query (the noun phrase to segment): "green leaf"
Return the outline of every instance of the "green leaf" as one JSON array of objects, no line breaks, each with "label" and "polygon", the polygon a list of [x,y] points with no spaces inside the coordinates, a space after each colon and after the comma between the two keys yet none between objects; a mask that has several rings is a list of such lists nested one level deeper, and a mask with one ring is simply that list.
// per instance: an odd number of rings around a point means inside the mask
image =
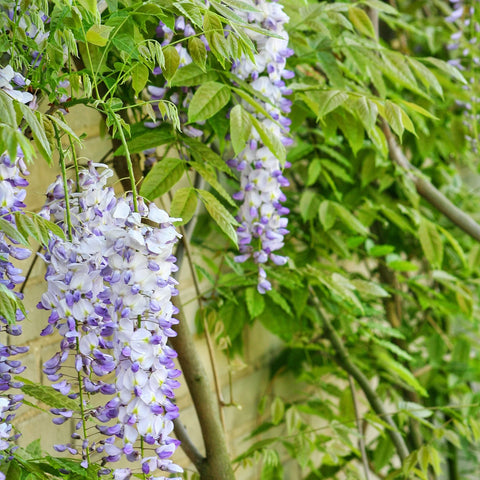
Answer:
[{"label": "green leaf", "polygon": [[136,63],[133,67],[132,72],[132,86],[137,97],[142,90],[143,90],[147,83],[149,76],[149,70],[144,64],[140,63]]},{"label": "green leaf", "polygon": [[308,168],[307,181],[305,185],[310,186],[314,184],[318,178],[321,172],[322,168],[322,163],[320,159],[316,158],[309,163]]},{"label": "green leaf", "polygon": [[235,246],[237,246],[237,237],[235,228],[239,224],[226,208],[221,204],[217,198],[207,191],[199,189],[198,191],[207,211],[223,232],[228,236]]},{"label": "green leaf", "polygon": [[[151,128],[143,127],[143,123],[140,130],[134,129],[132,133],[132,138],[127,141],[130,154],[139,153],[155,147],[173,142],[175,138],[173,134],[171,125],[165,123],[152,130]],[[113,156],[121,156],[125,155],[125,149],[123,145],[114,152]]]},{"label": "green leaf", "polygon": [[13,296],[13,294],[7,287],[2,284],[0,288],[0,316],[6,319],[8,324],[16,324],[16,314],[17,308],[20,308],[19,300]]},{"label": "green leaf", "polygon": [[254,288],[247,288],[245,292],[245,298],[248,311],[250,315],[251,319],[254,319],[260,315],[264,311],[265,305],[264,297]]},{"label": "green leaf", "polygon": [[448,74],[453,77],[457,80],[464,84],[468,83],[460,71],[455,67],[444,61],[437,58],[431,57],[425,57],[420,60],[430,63],[442,71]]},{"label": "green leaf", "polygon": [[338,217],[344,224],[346,226],[351,230],[365,236],[369,234],[368,230],[353,214],[342,205],[338,203],[334,203],[334,207],[336,211]]},{"label": "green leaf", "polygon": [[345,136],[354,154],[356,155],[358,151],[362,148],[363,144],[364,136],[364,130],[361,122],[358,121],[355,116],[347,111],[342,109],[344,111],[334,112],[332,115],[341,130]]},{"label": "green leaf", "polygon": [[28,106],[22,103],[18,102],[16,104],[22,113],[23,117],[29,126],[36,142],[37,147],[39,151],[46,161],[51,164],[52,162],[52,153],[49,142],[42,124],[40,122],[37,117],[37,116],[41,114],[35,112]]},{"label": "green leaf", "polygon": [[286,313],[290,316],[293,316],[293,313],[290,307],[290,306],[283,296],[276,290],[270,290],[266,292],[269,298],[276,304]]},{"label": "green leaf", "polygon": [[352,104],[353,109],[363,124],[367,132],[373,129],[374,125],[375,125],[378,113],[378,108],[376,104],[364,96],[361,96],[354,102]]},{"label": "green leaf", "polygon": [[245,147],[251,133],[252,126],[249,114],[245,110],[239,103],[233,107],[230,113],[230,134],[235,155],[238,155]]},{"label": "green leaf", "polygon": [[206,163],[202,163],[194,161],[190,162],[191,167],[195,170],[232,206],[236,208],[236,204],[234,201],[225,189],[220,183],[217,178],[217,174],[214,168],[210,164]]},{"label": "green leaf", "polygon": [[435,268],[441,269],[443,258],[443,243],[435,225],[431,222],[423,217],[421,217],[418,232],[420,243],[425,256],[430,264]]},{"label": "green leaf", "polygon": [[348,13],[349,19],[351,22],[359,32],[371,38],[376,38],[376,34],[375,29],[369,17],[365,11],[357,7],[353,6],[349,8]]},{"label": "green leaf", "polygon": [[188,118],[189,122],[197,122],[205,120],[213,116],[225,106],[229,102],[231,94],[229,87],[220,83],[212,81],[202,85],[198,88],[191,100],[188,110]]},{"label": "green leaf", "polygon": [[285,412],[285,405],[281,398],[277,396],[274,400],[271,405],[271,410],[272,422],[274,425],[278,425],[282,420],[284,416]]},{"label": "green leaf", "polygon": [[253,126],[258,133],[263,143],[280,162],[282,166],[286,159],[286,151],[285,147],[277,136],[270,130],[265,128],[254,115],[250,114],[250,118]]},{"label": "green leaf", "polygon": [[337,216],[337,211],[334,203],[328,200],[324,200],[319,207],[318,213],[320,221],[322,224],[325,231],[327,231],[334,226]]},{"label": "green leaf", "polygon": [[384,370],[390,375],[396,376],[404,382],[411,387],[421,395],[426,397],[428,394],[424,387],[422,386],[410,371],[383,351],[376,351],[376,353],[379,363]]},{"label": "green leaf", "polygon": [[110,34],[114,27],[105,25],[95,25],[94,23],[86,33],[86,40],[90,43],[94,45],[102,47],[106,45],[108,41]]},{"label": "green leaf", "polygon": [[2,90],[0,90],[0,110],[2,113],[2,122],[14,128],[18,126],[14,107],[14,103],[13,98],[8,95]]},{"label": "green leaf", "polygon": [[379,285],[375,283],[359,279],[352,279],[352,283],[356,288],[359,293],[367,295],[373,297],[380,297],[382,298],[391,296],[388,292]]},{"label": "green leaf", "polygon": [[183,160],[175,158],[166,158],[161,161],[156,163],[146,177],[141,185],[139,194],[149,200],[153,200],[170,190],[170,188],[178,182],[183,175],[185,168]]},{"label": "green leaf", "polygon": [[191,152],[195,158],[199,162],[205,162],[213,166],[218,170],[223,172],[229,175],[229,176],[233,176],[232,170],[221,157],[217,154],[208,146],[193,138],[184,137],[182,140],[190,148]]},{"label": "green leaf", "polygon": [[402,114],[403,110],[397,105],[387,100],[385,103],[385,117],[387,121],[392,128],[395,133],[401,138],[403,134],[405,127],[403,123],[403,116]]},{"label": "green leaf", "polygon": [[[37,240],[45,245],[47,245],[50,237],[50,233],[52,233],[60,238],[65,239],[65,232],[56,224],[48,220],[37,214],[32,214],[32,219],[39,233],[39,237]],[[44,241],[42,242],[42,237]]]},{"label": "green leaf", "polygon": [[65,408],[77,412],[79,407],[78,403],[62,394],[49,385],[43,385],[37,384],[23,377],[16,376],[15,379],[25,384],[21,388],[22,392],[44,403],[50,407],[57,408]]},{"label": "green leaf", "polygon": [[206,48],[202,40],[195,36],[188,39],[188,51],[193,61],[197,66],[201,68],[202,71],[206,72],[206,65],[207,53]]},{"label": "green leaf", "polygon": [[171,79],[174,75],[179,67],[180,61],[180,57],[178,51],[174,47],[169,45],[163,49],[163,52],[165,60],[165,65],[163,69],[163,74],[167,81]]},{"label": "green leaf", "polygon": [[313,98],[318,107],[314,112],[317,116],[317,121],[344,103],[349,98],[348,94],[340,90],[327,90],[329,91],[320,92],[316,95]]},{"label": "green leaf", "polygon": [[69,136],[73,140],[77,140],[75,141],[80,142],[80,139],[74,131],[62,120],[56,116],[52,115],[46,115],[48,119],[57,124],[57,126]]},{"label": "green leaf", "polygon": [[183,225],[189,222],[193,216],[196,210],[197,206],[197,196],[196,191],[193,187],[179,188],[174,194],[170,208],[170,216],[178,218],[182,218],[182,221],[177,223],[179,225]]},{"label": "green leaf", "polygon": [[28,239],[14,226],[8,221],[0,217],[0,231],[2,232],[14,241],[26,247],[29,247]]},{"label": "green leaf", "polygon": [[443,90],[439,82],[436,77],[430,69],[417,60],[411,57],[407,57],[410,64],[422,83],[426,88],[431,89],[441,97],[443,97]]},{"label": "green leaf", "polygon": [[207,82],[215,80],[217,78],[217,74],[213,71],[209,71],[205,73],[200,67],[193,63],[184,66],[176,71],[175,75],[171,78],[170,83],[171,86],[184,86],[189,87],[194,86],[201,85]]}]

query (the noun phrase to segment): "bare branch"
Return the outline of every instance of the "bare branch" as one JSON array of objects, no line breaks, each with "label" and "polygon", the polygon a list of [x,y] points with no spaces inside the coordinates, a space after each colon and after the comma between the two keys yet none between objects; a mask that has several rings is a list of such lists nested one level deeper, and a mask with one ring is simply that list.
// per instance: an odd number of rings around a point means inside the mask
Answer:
[{"label": "bare branch", "polygon": [[175,434],[177,438],[181,443],[181,447],[182,449],[190,460],[195,466],[200,465],[206,460],[196,447],[189,436],[185,427],[178,417],[173,421]]},{"label": "bare branch", "polygon": [[396,141],[396,140],[387,124],[383,122],[383,131],[388,143],[390,155],[393,161],[408,173],[415,186],[418,193],[435,208],[466,233],[476,240],[480,241],[480,225],[462,210],[457,207],[443,194],[425,178],[421,174],[408,160]]}]

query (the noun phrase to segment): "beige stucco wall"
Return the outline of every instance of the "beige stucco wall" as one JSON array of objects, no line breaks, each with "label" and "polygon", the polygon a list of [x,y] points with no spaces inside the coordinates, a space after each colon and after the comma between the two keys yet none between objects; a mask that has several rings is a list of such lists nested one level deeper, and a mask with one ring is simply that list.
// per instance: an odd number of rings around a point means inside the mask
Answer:
[{"label": "beige stucco wall", "polygon": [[[257,409],[258,402],[265,391],[268,380],[268,361],[279,347],[279,341],[260,326],[256,324],[245,336],[245,368],[233,371],[233,401],[240,407],[225,407],[225,427],[230,451],[233,457],[243,452],[249,444],[243,440],[260,421]],[[28,368],[22,375],[36,382],[48,382],[42,371],[42,364],[58,350],[59,338],[54,335],[46,337],[39,337],[40,331],[45,327],[48,313],[36,309],[36,305],[45,289],[43,276],[44,268],[41,261],[37,261],[26,287],[25,303],[29,314],[23,325],[24,334],[20,341],[30,347],[29,352],[23,356],[22,361]],[[72,427],[69,423],[59,427],[52,423],[50,414],[24,406],[17,412],[16,425],[23,434],[18,443],[23,447],[40,436],[43,450],[54,453],[51,446],[55,443],[65,443],[69,441]],[[102,120],[95,112],[84,107],[75,107],[67,117],[68,122],[77,134],[87,134],[83,149],[78,150],[79,157],[99,161],[110,149],[110,141],[99,136],[99,125]],[[29,210],[38,211],[43,204],[46,187],[54,180],[58,173],[58,168],[48,166],[40,159],[30,167],[29,185],[26,203]],[[177,393],[178,404],[181,412],[180,417],[195,443],[203,450],[200,430],[187,388],[183,384]],[[194,314],[197,307],[195,301],[190,301],[196,297],[191,275],[186,261],[181,273],[179,289],[182,303],[186,303],[185,313],[191,329],[194,329]],[[223,353],[217,349],[215,356],[225,400],[230,402],[229,385],[229,368]],[[253,465],[246,469],[238,469],[236,475],[238,480],[254,480],[260,477],[259,465]],[[205,340],[202,336],[197,336],[196,343],[206,369],[212,378],[212,372]],[[302,477],[291,462],[285,465],[285,478],[293,480]],[[180,448],[173,459],[188,470],[193,471],[193,468]],[[25,272],[33,257],[21,263]],[[120,190],[118,181],[114,186]]]}]

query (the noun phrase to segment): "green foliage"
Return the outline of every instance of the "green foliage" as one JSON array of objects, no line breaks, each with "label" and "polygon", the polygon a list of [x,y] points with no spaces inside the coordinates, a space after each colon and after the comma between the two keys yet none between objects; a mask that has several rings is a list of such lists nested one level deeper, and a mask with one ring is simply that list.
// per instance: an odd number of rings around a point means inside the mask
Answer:
[{"label": "green foliage", "polygon": [[[19,147],[29,163],[38,155],[50,164],[63,140],[66,158],[73,158],[74,142],[81,142],[59,110],[81,104],[102,114],[106,135],[112,142],[112,159],[121,166],[130,159],[141,172],[144,150],[156,149],[160,161],[145,170],[139,193],[149,200],[170,201],[170,213],[181,226],[198,219],[191,241],[204,260],[191,271],[209,285],[197,294],[202,304],[198,315],[232,363],[244,353],[244,341],[253,325],[267,330],[282,346],[269,365],[271,377],[260,405],[258,425],[235,460],[238,465],[258,464],[261,480],[285,479],[284,459],[293,459],[299,479],[364,478],[363,459],[374,474],[388,479],[474,478],[480,437],[478,379],[480,249],[477,243],[447,217],[418,189],[418,179],[433,183],[442,196],[473,217],[478,218],[478,156],[466,140],[465,116],[454,100],[469,101],[468,79],[450,63],[445,46],[457,25],[446,24],[443,17],[451,10],[448,2],[383,2],[376,0],[333,2],[285,0],[281,2],[291,19],[288,28],[294,55],[288,61],[296,76],[291,83],[293,148],[288,149],[258,118],[269,118],[267,98],[230,72],[232,61],[243,55],[252,59],[255,48],[245,31],[250,28],[232,8],[255,14],[257,8],[240,0],[201,2],[183,0],[179,2],[75,1],[60,0],[40,5],[50,17],[49,36],[39,45],[23,34],[17,22],[5,17],[0,40],[1,57],[31,80],[31,89],[49,106],[35,112],[0,90],[0,151],[14,157]],[[262,296],[256,289],[257,268],[253,263],[237,264],[232,259],[238,250],[233,192],[239,189],[238,180],[225,161],[244,150],[252,130],[278,159],[292,163],[287,205],[291,211],[285,253],[290,257],[287,266],[265,267],[274,288]],[[20,451],[4,470],[8,479],[65,478],[97,479],[96,467],[82,468],[76,461],[44,455],[36,444]],[[16,227],[0,217],[0,230],[16,244],[48,243],[50,233],[61,234],[60,228],[35,214],[15,215]],[[198,33],[182,43],[194,62],[183,67],[175,43],[165,46],[154,38],[159,20],[172,29],[179,14],[189,20]],[[65,408],[67,400],[53,389],[24,380],[27,401]],[[9,289],[0,284],[0,312],[10,324],[22,303]],[[181,100],[148,101],[145,86],[169,87]],[[403,461],[391,431],[399,433],[409,450]],[[42,31],[38,5],[33,5],[30,20]],[[28,53],[36,48],[40,64],[34,69]],[[333,340],[325,320],[331,323],[344,351]],[[162,118],[161,125],[148,129],[144,123]],[[189,127],[201,130],[197,139],[189,136]],[[281,381],[290,383],[285,395],[277,385]],[[59,92],[70,96],[63,105],[58,102]],[[61,79],[71,82],[68,91],[60,85]],[[209,52],[199,36],[203,34],[209,42]],[[400,150],[409,164],[395,158]],[[365,384],[375,386],[373,399]],[[192,93],[184,105],[186,86]],[[79,405],[72,400],[69,406],[76,411]],[[365,454],[357,442],[365,440]],[[377,405],[389,405],[385,414]],[[269,33],[258,27],[257,35]]]}]

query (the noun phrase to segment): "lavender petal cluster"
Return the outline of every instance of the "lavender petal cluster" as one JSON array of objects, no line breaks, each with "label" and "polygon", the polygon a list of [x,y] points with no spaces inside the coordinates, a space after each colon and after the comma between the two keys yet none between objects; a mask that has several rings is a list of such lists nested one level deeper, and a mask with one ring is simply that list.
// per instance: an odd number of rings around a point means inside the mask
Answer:
[{"label": "lavender petal cluster", "polygon": [[[0,342],[0,391],[2,395],[0,399],[0,460],[10,459],[12,451],[17,447],[12,445],[19,435],[13,431],[11,422],[15,416],[13,412],[21,406],[23,395],[16,393],[9,393],[10,389],[19,389],[23,384],[14,380],[14,376],[23,372],[25,368],[20,361],[11,358],[28,351],[28,347],[5,344],[3,338]],[[5,152],[0,155],[0,217],[16,228],[15,212],[21,213],[25,207],[24,201],[28,182],[24,177],[28,173],[24,160],[22,151],[18,149],[16,158],[12,158]],[[4,232],[0,232],[0,282],[4,288],[10,290],[21,301],[24,296],[19,292],[14,290],[16,286],[24,281],[21,270],[13,265],[13,259],[24,260],[31,255],[30,249],[19,247],[17,242],[7,236]],[[29,83],[22,75],[14,71],[10,65],[0,69],[0,89],[22,103],[32,102],[32,95],[19,89]],[[17,323],[24,319],[23,313],[18,307],[15,314],[16,323],[12,324],[4,317],[0,316],[0,331],[7,335],[18,336],[22,333],[21,326]]]},{"label": "lavender petal cluster", "polygon": [[463,124],[467,130],[465,138],[470,145],[473,153],[478,153],[479,135],[478,129],[480,98],[480,93],[478,89],[478,68],[480,64],[480,54],[479,45],[480,35],[479,11],[475,1],[449,0],[453,8],[452,13],[444,20],[457,26],[458,30],[451,34],[447,49],[456,57],[449,60],[448,63],[462,71],[469,84],[462,86],[465,92],[465,98],[456,99],[455,103],[462,111],[464,117]]},{"label": "lavender petal cluster", "polygon": [[21,102],[27,104],[34,100],[34,96],[23,89],[30,83],[24,76],[19,73],[14,71],[10,64],[5,67],[0,69],[0,89],[13,98]]},{"label": "lavender petal cluster", "polygon": [[[104,475],[113,471],[107,465],[125,458],[139,467],[113,469],[114,478],[126,479],[141,471],[149,480],[156,471],[175,472],[183,471],[169,459],[178,445],[178,441],[170,437],[173,427],[172,420],[178,416],[173,390],[180,385],[176,379],[181,374],[174,364],[176,352],[167,345],[168,338],[175,335],[172,326],[178,322],[173,316],[177,311],[170,299],[176,292],[176,282],[171,275],[176,269],[172,252],[178,235],[168,214],[152,204],[148,205],[139,197],[138,212],[134,211],[132,197],[116,198],[113,190],[105,185],[112,171],[102,165],[91,164],[89,170],[79,171],[79,183],[68,182],[69,222],[63,182],[60,178],[49,187],[44,215],[53,218],[71,237],[70,242],[53,236],[44,258],[48,265],[46,277],[48,288],[38,307],[52,311],[44,335],[57,330],[62,335],[61,350],[44,365],[44,370],[61,393],[77,398],[78,378],[82,379],[80,387],[87,396],[97,393],[108,395],[102,406],[94,408],[83,405],[84,413],[95,419],[99,438],[94,439],[82,437],[84,414],[77,424],[73,438],[82,440],[83,465],[87,466],[89,455],[101,454]],[[77,375],[72,381],[61,367],[71,355]],[[55,410],[55,423],[62,423],[75,413],[67,410]],[[71,444],[57,446],[58,450],[75,449]],[[158,227],[153,227],[141,221],[157,222]]]},{"label": "lavender petal cluster", "polygon": [[[272,287],[262,266],[269,260],[278,265],[284,265],[288,258],[274,253],[283,247],[288,221],[285,216],[290,212],[282,203],[287,199],[281,188],[289,186],[279,160],[262,142],[257,132],[252,128],[251,137],[246,147],[237,158],[229,160],[228,164],[240,172],[240,191],[234,195],[235,199],[243,202],[238,213],[237,220],[240,224],[237,231],[240,254],[234,259],[238,262],[243,262],[250,258],[259,265],[257,290],[263,294]],[[253,60],[245,56],[235,61],[232,70],[241,79],[249,82],[253,89],[259,92],[270,101],[262,103],[271,118],[250,110],[273,136],[279,138],[286,147],[293,142],[288,136],[290,121],[287,116],[291,108],[291,101],[286,97],[292,93],[284,81],[293,78],[293,72],[286,69],[286,59],[294,53],[288,46],[288,35],[284,27],[290,18],[283,12],[283,7],[274,1],[262,0],[249,0],[248,3],[259,12],[235,12],[251,24],[271,31],[276,37],[270,37],[252,30],[245,30],[257,47]],[[283,168],[291,166],[287,162]]]}]

